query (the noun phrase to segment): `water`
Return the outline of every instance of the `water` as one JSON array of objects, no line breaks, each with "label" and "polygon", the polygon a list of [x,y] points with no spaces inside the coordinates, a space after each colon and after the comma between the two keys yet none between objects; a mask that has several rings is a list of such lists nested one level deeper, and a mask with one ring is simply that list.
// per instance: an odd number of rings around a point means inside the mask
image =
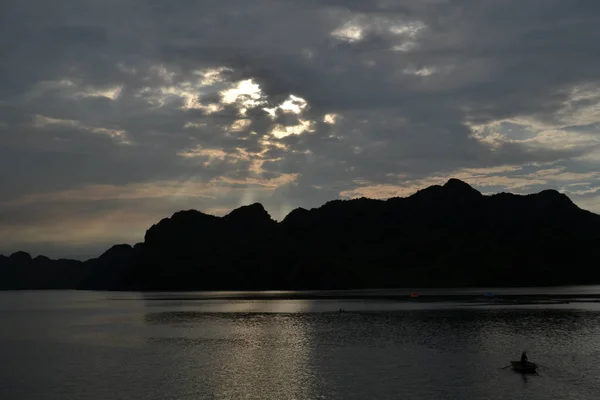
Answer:
[{"label": "water", "polygon": [[[204,294],[163,294],[66,292],[0,292],[0,399],[295,399],[592,399],[600,395],[600,304],[592,302],[550,305],[520,305],[516,306],[447,302],[434,303],[387,301],[377,299],[355,300],[307,299],[284,300],[272,293],[267,300],[241,294],[223,299]],[[523,376],[501,367],[518,358],[523,347],[529,351],[530,359],[541,364],[539,376]],[[571,287],[568,293],[577,294]]]}]

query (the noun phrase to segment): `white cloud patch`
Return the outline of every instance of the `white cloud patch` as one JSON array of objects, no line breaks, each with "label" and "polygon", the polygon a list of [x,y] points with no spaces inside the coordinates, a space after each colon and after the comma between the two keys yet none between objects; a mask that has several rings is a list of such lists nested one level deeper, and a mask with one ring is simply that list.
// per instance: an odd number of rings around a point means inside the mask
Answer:
[{"label": "white cloud patch", "polygon": [[99,127],[94,127],[85,125],[78,121],[48,117],[40,115],[35,115],[33,123],[33,127],[38,128],[44,128],[50,126],[62,126],[66,127],[79,128],[85,131],[96,134],[105,135],[113,139],[120,144],[128,145],[132,144],[124,130]]},{"label": "white cloud patch", "polygon": [[411,68],[406,68],[404,71],[405,74],[421,76],[423,77],[431,75],[437,72],[435,67],[419,67],[421,68],[409,67]]},{"label": "white cloud patch", "polygon": [[207,166],[216,163],[225,161],[228,155],[223,150],[217,149],[206,149],[199,146],[192,149],[182,151],[178,153],[179,156],[190,159],[196,158],[200,158],[204,159],[201,165]]},{"label": "white cloud patch", "polygon": [[237,132],[246,130],[251,124],[251,120],[249,119],[240,119],[233,122],[230,127],[230,131]]},{"label": "white cloud patch", "polygon": [[118,99],[120,95],[122,90],[122,86],[113,86],[115,87],[103,88],[87,88],[80,92],[75,95],[77,97],[102,97],[107,98],[114,101],[114,100]]},{"label": "white cloud patch", "polygon": [[325,114],[322,121],[328,124],[335,124],[339,116],[337,114],[333,113],[327,113],[329,114]]},{"label": "white cloud patch", "polygon": [[393,47],[404,46],[408,51],[408,47],[413,48],[417,45],[416,39],[427,26],[421,21],[414,21],[385,16],[385,14],[372,14],[356,13],[352,14],[342,13],[340,17],[349,19],[331,32],[331,36],[339,40],[351,43],[356,43],[364,40],[370,35],[392,37],[397,44]]},{"label": "white cloud patch", "polygon": [[363,39],[364,35],[364,29],[352,22],[347,23],[331,32],[332,36],[338,39],[346,41],[351,43],[359,41]]},{"label": "white cloud patch", "polygon": [[288,99],[283,102],[279,107],[282,111],[287,112],[291,112],[296,114],[300,114],[307,106],[308,104],[306,100],[298,96],[290,95]]}]

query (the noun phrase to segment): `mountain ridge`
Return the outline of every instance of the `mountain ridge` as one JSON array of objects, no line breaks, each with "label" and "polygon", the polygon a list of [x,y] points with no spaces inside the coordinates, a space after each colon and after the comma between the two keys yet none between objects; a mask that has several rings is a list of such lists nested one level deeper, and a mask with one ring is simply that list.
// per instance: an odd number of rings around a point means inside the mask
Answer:
[{"label": "mountain ridge", "polygon": [[427,187],[407,197],[395,197],[385,200],[363,198],[331,201],[313,209],[295,208],[280,222],[274,221],[260,203],[239,207],[221,218],[195,210],[179,211],[151,226],[146,232],[142,244],[113,246],[97,258],[81,262],[72,260],[51,260],[43,256],[34,258],[21,251],[0,260],[0,288],[70,288],[104,290],[181,290],[338,289],[372,287],[510,285],[586,283],[600,283],[600,273],[593,267],[594,259],[600,256],[600,216],[579,208],[566,195],[551,189],[528,195],[505,193],[484,195],[463,181],[451,179],[444,184]]}]

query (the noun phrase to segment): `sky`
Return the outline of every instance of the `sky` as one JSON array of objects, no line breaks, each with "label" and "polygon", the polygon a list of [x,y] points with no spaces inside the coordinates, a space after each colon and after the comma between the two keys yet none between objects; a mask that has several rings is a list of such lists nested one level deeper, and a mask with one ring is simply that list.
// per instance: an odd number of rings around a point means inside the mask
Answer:
[{"label": "sky", "polygon": [[56,257],[91,258],[99,255],[114,243],[139,243],[151,225],[181,209],[194,209],[220,216],[241,205],[261,202],[273,218],[280,220],[295,207],[312,208],[336,198],[407,196],[422,188],[458,177],[485,194],[506,191],[527,194],[554,187],[583,208],[600,213],[600,2],[596,0],[202,0],[2,0],[0,8],[0,254],[20,250]]}]

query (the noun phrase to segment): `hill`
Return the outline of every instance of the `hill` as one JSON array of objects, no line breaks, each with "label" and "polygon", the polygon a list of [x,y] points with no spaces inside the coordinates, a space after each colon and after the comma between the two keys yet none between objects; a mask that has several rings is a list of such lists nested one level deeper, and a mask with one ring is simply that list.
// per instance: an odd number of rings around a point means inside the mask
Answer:
[{"label": "hill", "polygon": [[[314,209],[295,209],[281,222],[274,221],[260,203],[242,207],[221,218],[193,210],[180,211],[152,226],[146,233],[143,244],[115,246],[98,258],[59,269],[66,261],[54,261],[60,277],[36,278],[32,282],[62,281],[64,287],[109,290],[202,290],[329,289],[389,287],[478,286],[504,286],[600,283],[600,273],[594,264],[600,255],[600,216],[579,208],[565,195],[551,189],[525,196],[506,193],[485,196],[461,180],[451,179],[444,185],[428,187],[407,198],[336,200]],[[14,280],[14,265],[6,281],[6,258],[0,258],[1,280],[19,288],[29,286],[29,281]],[[23,258],[18,264],[28,269],[27,276],[36,276],[38,270],[34,263]]]}]

